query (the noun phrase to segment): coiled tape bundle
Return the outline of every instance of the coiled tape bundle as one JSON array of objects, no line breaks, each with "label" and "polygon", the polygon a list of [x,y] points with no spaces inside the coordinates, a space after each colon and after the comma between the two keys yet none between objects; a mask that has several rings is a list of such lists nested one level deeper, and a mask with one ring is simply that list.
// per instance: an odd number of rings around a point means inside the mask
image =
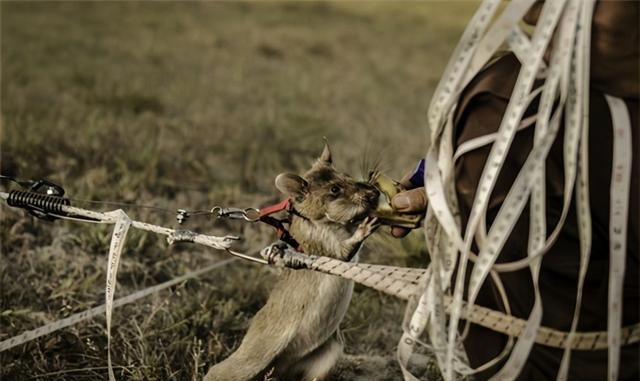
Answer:
[{"label": "coiled tape bundle", "polygon": [[[591,243],[591,223],[588,182],[589,78],[591,26],[595,0],[562,0],[546,1],[530,40],[520,29],[518,24],[535,0],[512,0],[499,12],[500,0],[484,0],[472,18],[454,52],[432,99],[428,115],[431,137],[431,146],[426,157],[425,180],[428,203],[425,231],[431,262],[427,275],[422,280],[418,297],[407,309],[403,336],[398,347],[398,357],[406,380],[418,380],[408,369],[418,345],[427,347],[434,353],[446,381],[482,371],[506,359],[504,366],[492,378],[498,380],[514,379],[522,370],[541,327],[542,303],[538,282],[541,259],[555,241],[563,226],[575,191],[580,242],[580,262],[575,311],[557,379],[567,380],[571,349],[576,331]],[[505,43],[522,64],[507,107],[497,133],[469,141],[468,146],[493,144],[478,185],[466,228],[462,231],[454,184],[454,158],[461,156],[453,148],[453,116],[460,93]],[[535,301],[522,333],[517,339],[510,337],[507,345],[497,357],[475,369],[470,367],[461,344],[469,329],[469,322],[459,322],[471,311],[481,286],[489,276],[501,294],[506,311],[510,313],[509,303],[498,273],[530,268],[533,282]],[[607,96],[615,132],[611,200],[610,228],[611,251],[610,256],[607,348],[609,352],[608,375],[611,380],[617,379],[621,338],[622,274],[625,266],[627,210],[631,164],[630,125],[626,105],[619,99]],[[540,102],[536,116],[533,147],[491,226],[485,226],[487,205],[516,132],[532,121],[522,119],[531,99],[540,93]],[[562,213],[556,226],[547,235],[544,184],[545,161],[564,117],[564,196]],[[496,260],[527,203],[531,204],[529,245],[526,258],[515,262],[495,264]],[[469,261],[474,263],[469,282],[464,281]],[[533,89],[534,80],[543,78],[545,83],[541,89]],[[551,55],[547,65],[542,59],[548,51]],[[477,243],[479,253],[472,253],[472,243]]]}]

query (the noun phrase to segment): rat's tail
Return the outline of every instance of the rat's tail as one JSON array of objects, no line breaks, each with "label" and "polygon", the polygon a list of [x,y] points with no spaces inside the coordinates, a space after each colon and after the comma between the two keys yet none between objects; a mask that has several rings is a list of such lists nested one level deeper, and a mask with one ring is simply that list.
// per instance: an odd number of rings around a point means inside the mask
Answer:
[{"label": "rat's tail", "polygon": [[262,331],[257,335],[259,328],[252,325],[247,333],[240,346],[233,354],[223,361],[213,366],[206,375],[203,381],[245,381],[254,380],[261,375],[268,371],[275,358],[288,344],[290,340],[287,333],[272,327],[267,331]]},{"label": "rat's tail", "polygon": [[248,361],[242,358],[238,358],[235,353],[228,358],[212,367],[204,377],[203,381],[246,381],[255,380],[259,375],[265,371],[268,364],[265,364],[252,361]]},{"label": "rat's tail", "polygon": [[247,354],[239,351],[243,348],[241,347],[226,359],[212,367],[205,376],[203,381],[248,381],[256,379],[260,374],[266,371],[271,362],[272,361],[260,361],[260,359],[254,358],[247,358]]}]

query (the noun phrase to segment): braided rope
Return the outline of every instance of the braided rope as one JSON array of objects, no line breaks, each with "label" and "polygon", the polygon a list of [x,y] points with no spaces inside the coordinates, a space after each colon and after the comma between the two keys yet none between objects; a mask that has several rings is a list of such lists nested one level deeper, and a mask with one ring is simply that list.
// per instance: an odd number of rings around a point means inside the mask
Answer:
[{"label": "braided rope", "polygon": [[[418,295],[420,290],[419,284],[421,279],[429,274],[426,269],[406,268],[400,267],[346,262],[328,257],[316,256],[310,256],[287,249],[277,257],[269,256],[270,262],[280,267],[307,269],[333,275],[352,280],[357,283],[395,297],[407,300]],[[463,318],[470,322],[513,337],[519,337],[523,332],[526,325],[525,320],[494,310],[474,304],[469,310],[464,302]],[[600,350],[608,348],[608,336],[607,331],[594,331],[590,332],[576,332],[570,347],[575,350]],[[547,327],[541,326],[534,341],[539,344],[564,350],[570,333]],[[622,345],[627,345],[640,342],[640,322],[621,329]],[[452,301],[451,296],[445,296],[446,313],[450,314]]]}]

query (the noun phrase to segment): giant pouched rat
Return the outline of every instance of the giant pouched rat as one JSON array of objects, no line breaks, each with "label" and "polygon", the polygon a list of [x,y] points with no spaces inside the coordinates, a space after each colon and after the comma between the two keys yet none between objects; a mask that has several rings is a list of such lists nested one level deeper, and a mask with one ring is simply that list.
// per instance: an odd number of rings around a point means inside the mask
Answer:
[{"label": "giant pouched rat", "polygon": [[[281,380],[325,380],[342,352],[342,343],[338,336],[338,327],[349,305],[353,289],[353,282],[342,278],[310,271],[285,269],[273,289],[264,307],[255,315],[239,348],[225,360],[212,367],[205,377],[204,381],[246,381],[261,379],[268,370]],[[320,157],[303,177],[288,173],[279,174],[275,181],[276,187],[290,198],[293,207],[291,213],[290,233],[300,245],[305,254],[331,257],[347,261],[354,260],[364,241],[378,226],[376,219],[370,216],[378,204],[379,192],[374,186],[366,182],[359,182],[333,168],[330,148],[326,144]]]}]

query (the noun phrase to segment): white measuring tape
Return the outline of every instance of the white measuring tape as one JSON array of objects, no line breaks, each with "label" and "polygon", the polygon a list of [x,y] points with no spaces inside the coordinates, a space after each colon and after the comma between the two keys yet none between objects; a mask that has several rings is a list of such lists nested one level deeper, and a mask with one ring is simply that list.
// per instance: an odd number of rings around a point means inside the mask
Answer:
[{"label": "white measuring tape", "polygon": [[[540,325],[542,306],[537,281],[541,258],[555,242],[562,229],[571,202],[576,175],[578,179],[577,204],[580,235],[580,266],[574,316],[569,337],[563,344],[565,348],[558,379],[565,379],[568,369],[570,350],[575,335],[591,241],[588,189],[588,108],[590,41],[593,1],[554,1],[545,3],[531,40],[524,38],[517,24],[533,2],[523,0],[509,2],[501,16],[495,17],[496,3],[488,0],[482,3],[464,33],[433,96],[429,111],[432,144],[426,158],[425,183],[429,204],[425,226],[427,245],[432,257],[432,278],[417,303],[407,305],[409,326],[398,346],[398,357],[406,380],[415,380],[407,368],[417,338],[425,329],[446,381],[454,379],[454,373],[467,374],[460,371],[466,360],[457,354],[461,339],[457,328],[463,307],[462,294],[466,286],[468,294],[467,308],[471,308],[484,281],[492,271],[515,271],[530,266],[534,284],[535,302],[525,328],[505,366],[496,374],[495,379],[514,379],[525,364]],[[452,156],[452,119],[459,93],[493,55],[505,40],[522,63],[521,69],[498,132],[467,142]],[[525,99],[532,96],[531,86],[536,76],[546,78],[541,101],[536,118],[534,146],[487,234],[484,226],[487,203],[516,131],[529,125],[521,120],[528,103]],[[628,200],[628,186],[623,181],[615,187],[612,182],[611,264],[609,308],[609,378],[615,379],[619,360],[622,275],[624,271],[624,247],[626,215],[623,200]],[[458,209],[451,191],[454,183],[452,168],[456,158],[473,149],[493,142],[493,145],[478,186],[465,233],[460,230]],[[544,163],[559,126],[565,98],[567,100],[564,143],[565,171],[564,201],[561,217],[551,234],[547,237],[544,186]],[[494,263],[530,196],[531,206],[529,255],[525,259],[510,263]],[[455,262],[459,254],[457,274],[448,324],[441,317],[441,302],[451,290],[448,276],[452,271],[443,264]],[[558,35],[552,51],[549,67],[545,67],[542,58],[553,33]],[[475,262],[469,285],[465,285],[466,264],[469,259]],[[477,256],[469,250],[475,237],[480,250]],[[630,168],[630,156],[619,153],[618,158]],[[608,99],[613,113],[617,102]],[[488,22],[491,18],[496,20],[486,33]],[[446,340],[446,356],[442,356],[443,344]],[[618,206],[617,213],[613,210],[614,204]],[[557,94],[561,97],[556,106]],[[612,222],[617,215],[618,223]]]},{"label": "white measuring tape", "polygon": [[[588,159],[589,107],[589,89],[587,85],[586,91],[582,91],[580,99],[570,102],[567,112],[568,118],[577,118],[579,110],[582,109],[582,127],[580,139],[580,154],[578,166],[576,200],[580,246],[580,257],[575,307],[569,334],[558,372],[557,381],[565,381],[568,377],[572,344],[574,340],[582,304],[583,288],[589,262],[592,238],[590,205],[588,183]],[[590,83],[590,65],[591,19],[596,1],[589,0],[583,3],[580,18],[580,25],[584,28],[578,37],[577,46],[581,49],[582,59],[575,63],[577,69],[574,74],[574,83],[578,85],[581,83],[586,84]],[[575,153],[571,156],[565,148],[565,154],[575,159]],[[563,206],[562,217],[566,217],[566,213]],[[570,126],[577,123],[570,121],[566,125]],[[575,176],[575,170],[570,175]],[[571,133],[577,133],[573,129]]]},{"label": "white measuring tape", "polygon": [[[0,352],[10,349],[59,330],[93,318],[99,315],[105,314],[106,308],[106,304],[101,305],[90,309],[44,325],[35,329],[24,332],[16,336],[0,341]],[[236,257],[219,261],[198,270],[190,272],[166,282],[141,290],[113,301],[112,308],[117,308],[127,304],[132,303],[140,299],[181,283],[187,280],[198,277],[216,269],[237,261]]]},{"label": "white measuring tape", "polygon": [[608,329],[609,333],[608,340],[609,347],[608,362],[609,366],[608,380],[613,381],[618,380],[621,338],[620,331],[622,323],[622,293],[626,256],[628,208],[631,168],[632,144],[630,121],[627,108],[623,101],[617,98],[606,96],[612,114],[613,134],[613,152],[611,188],[610,223],[609,230],[610,250],[608,306]]},{"label": "white measuring tape", "polygon": [[[552,52],[550,68],[538,111],[538,120],[534,137],[534,148],[518,176],[491,228],[500,234],[500,228],[506,229],[516,223],[516,218],[510,221],[506,213],[503,226],[500,220],[502,209],[515,216],[519,216],[526,202],[519,202],[514,213],[510,201],[518,202],[518,193],[523,194],[531,193],[530,224],[530,231],[528,249],[528,257],[532,259],[530,267],[534,291],[534,304],[523,333],[515,346],[511,355],[501,370],[492,379],[514,379],[520,372],[526,361],[535,339],[535,334],[539,329],[543,313],[538,281],[540,266],[540,254],[544,252],[544,246],[553,240],[545,240],[546,228],[544,161],[558,131],[561,112],[567,93],[567,88],[560,88],[561,95],[558,108],[552,118],[551,114],[555,94],[561,75],[567,76],[569,71],[563,71],[570,60],[578,8],[577,2],[572,0],[566,6],[559,28],[557,43]],[[570,157],[565,160],[565,185],[564,210],[568,211],[572,193],[574,176],[571,172],[573,168]],[[577,145],[577,141],[570,139],[570,125],[566,130],[565,142],[573,146]],[[469,303],[473,303],[479,289],[470,291]],[[497,242],[506,240],[507,233],[500,238],[496,237],[489,238],[490,242]],[[519,187],[519,179],[528,181],[529,189]],[[528,174],[527,162],[538,161]],[[558,227],[562,226],[566,212],[564,212],[558,223]],[[536,157],[536,149],[542,149],[544,153]],[[496,260],[493,255],[490,260]],[[482,250],[478,257],[482,257]]]},{"label": "white measuring tape", "polygon": [[128,230],[131,225],[131,221],[124,211],[119,210],[110,213],[115,219],[115,225],[113,230],[109,253],[105,291],[105,304],[107,336],[108,372],[110,381],[115,381],[115,377],[113,372],[111,356],[111,322],[113,306],[113,301],[115,292],[117,271],[118,270],[120,257],[125,243]]},{"label": "white measuring tape", "polygon": [[[536,29],[532,39],[533,49],[530,59],[522,63],[523,67],[520,72],[503,120],[498,131],[498,138],[492,147],[476,193],[464,238],[460,237],[464,242],[458,249],[461,253],[453,297],[452,313],[449,322],[448,331],[446,360],[444,365],[445,379],[453,379],[453,365],[455,349],[458,344],[457,337],[458,322],[461,314],[463,288],[467,262],[469,258],[471,244],[480,220],[483,216],[490,194],[514,136],[516,126],[520,123],[526,104],[524,100],[531,88],[547,45],[552,35],[552,29]],[[479,255],[479,260],[473,270],[471,277],[470,290],[479,286],[489,272],[491,267],[490,257],[495,256],[498,251],[487,245],[483,259],[482,251]],[[555,2],[544,8],[541,17],[543,23],[555,24],[560,15],[564,5],[562,2]],[[511,2],[512,9],[521,6],[519,14],[524,14],[532,3],[526,2]],[[442,215],[443,211],[438,212],[438,205],[434,203],[433,207],[436,211],[436,215]],[[492,44],[484,44],[496,48],[501,41],[497,41]],[[476,298],[472,293],[470,300]],[[446,145],[451,144],[448,138]],[[493,243],[501,243],[489,241],[489,245]],[[487,56],[486,50],[481,50]]]}]

